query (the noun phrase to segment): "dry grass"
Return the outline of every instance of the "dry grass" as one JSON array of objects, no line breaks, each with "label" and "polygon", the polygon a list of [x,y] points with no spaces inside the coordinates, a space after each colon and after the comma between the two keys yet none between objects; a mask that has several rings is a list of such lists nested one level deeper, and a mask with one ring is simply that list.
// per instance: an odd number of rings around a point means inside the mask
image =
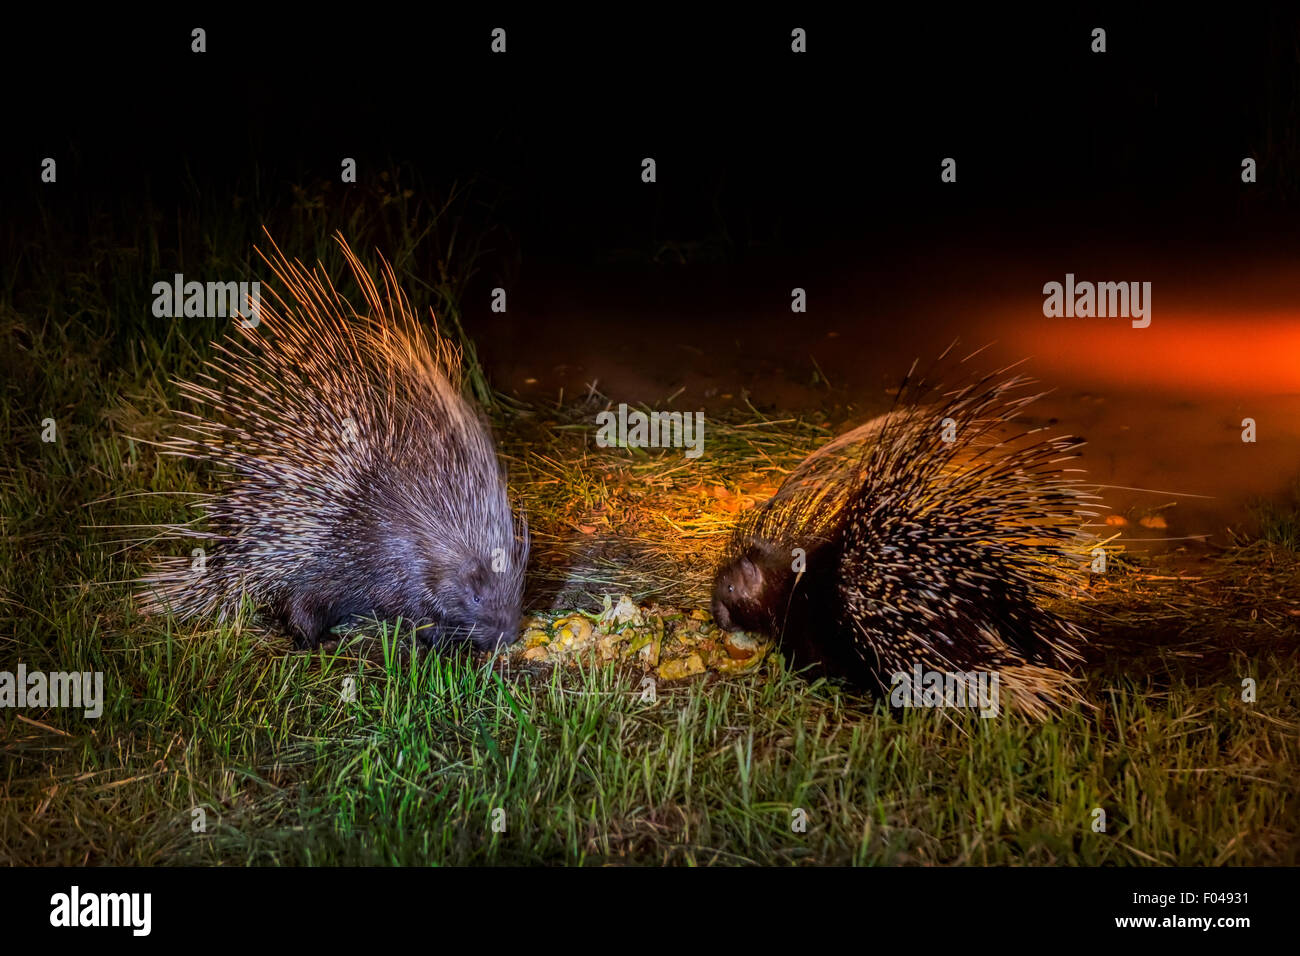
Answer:
[{"label": "dry grass", "polygon": [[688,461],[680,450],[604,449],[595,447],[595,415],[608,406],[602,396],[593,395],[584,403],[552,408],[516,410],[504,423],[502,441],[521,506],[528,512],[534,552],[533,603],[554,607],[599,607],[602,594],[626,593],[639,603],[656,601],[686,608],[707,606],[712,576],[738,515],[769,497],[792,468],[832,435],[829,426],[796,419],[765,420],[758,417],[709,418],[705,456]]}]

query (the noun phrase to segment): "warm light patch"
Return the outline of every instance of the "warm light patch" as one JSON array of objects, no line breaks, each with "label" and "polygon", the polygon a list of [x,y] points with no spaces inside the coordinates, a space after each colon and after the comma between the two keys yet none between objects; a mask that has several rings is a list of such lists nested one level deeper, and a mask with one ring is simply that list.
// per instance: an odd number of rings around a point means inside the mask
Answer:
[{"label": "warm light patch", "polygon": [[1032,356],[1036,376],[1044,380],[1060,380],[1059,368],[1086,369],[1088,379],[1095,383],[1141,387],[1151,386],[1271,394],[1300,392],[1300,313],[1200,313],[1157,311],[1150,328],[1134,330],[1123,319],[1040,319],[1032,323],[1017,322],[1016,327],[1000,330],[998,338],[1014,352]]}]

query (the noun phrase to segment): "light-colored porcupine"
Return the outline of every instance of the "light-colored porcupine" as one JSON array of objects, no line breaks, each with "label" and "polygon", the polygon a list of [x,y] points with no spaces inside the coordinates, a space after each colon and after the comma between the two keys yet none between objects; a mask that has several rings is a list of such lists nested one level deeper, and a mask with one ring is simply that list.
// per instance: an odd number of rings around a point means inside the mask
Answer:
[{"label": "light-colored porcupine", "polygon": [[1068,667],[1078,660],[1083,630],[1048,608],[1051,601],[1065,598],[1084,575],[1078,558],[1098,498],[1065,463],[1077,457],[1078,440],[1016,429],[1014,421],[1037,394],[1012,397],[1031,382],[1003,371],[945,393],[907,377],[895,409],[823,447],[792,472],[772,499],[738,527],[714,583],[713,613],[720,626],[764,632],[776,638],[791,662],[883,692],[897,673],[997,672],[1003,697],[1020,711],[1040,716],[1077,694]]},{"label": "light-colored porcupine", "polygon": [[323,273],[288,260],[271,241],[271,255],[258,251],[281,286],[260,304],[255,323],[245,321],[219,345],[199,380],[176,383],[193,407],[161,451],[217,465],[222,473],[220,490],[199,499],[200,520],[163,529],[164,537],[194,540],[205,549],[200,568],[188,557],[161,559],[141,583],[143,611],[224,620],[247,598],[279,619],[299,647],[314,647],[337,624],[372,617],[412,625],[423,642],[438,645],[464,639],[488,649],[516,640],[528,544],[527,524],[513,517],[503,472],[483,416],[460,394],[460,354],[443,337],[423,331],[387,262],[383,259],[379,286],[339,234],[338,243],[364,298],[364,310],[357,312]]}]

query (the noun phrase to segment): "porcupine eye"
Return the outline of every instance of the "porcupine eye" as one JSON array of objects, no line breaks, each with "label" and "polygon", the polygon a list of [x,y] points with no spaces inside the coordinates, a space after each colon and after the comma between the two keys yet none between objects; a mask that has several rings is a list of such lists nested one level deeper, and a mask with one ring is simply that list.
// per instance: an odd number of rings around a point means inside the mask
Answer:
[{"label": "porcupine eye", "polygon": [[477,571],[469,575],[469,580],[464,583],[463,599],[466,605],[467,611],[476,612],[482,607],[485,589],[481,574]]}]

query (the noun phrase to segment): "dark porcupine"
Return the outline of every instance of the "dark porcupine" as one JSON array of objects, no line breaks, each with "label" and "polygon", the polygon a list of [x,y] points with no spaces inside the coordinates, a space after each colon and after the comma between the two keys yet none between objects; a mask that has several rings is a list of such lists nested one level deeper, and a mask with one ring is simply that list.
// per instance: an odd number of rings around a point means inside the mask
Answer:
[{"label": "dark porcupine", "polygon": [[206,553],[196,569],[187,557],[162,558],[142,581],[143,611],[225,620],[247,599],[282,622],[298,647],[316,647],[333,626],[372,617],[413,626],[422,641],[437,646],[464,639],[488,650],[516,640],[528,543],[527,526],[512,515],[503,472],[482,415],[460,395],[460,353],[435,331],[425,334],[385,261],[378,286],[340,235],[337,240],[364,297],[364,310],[358,313],[323,274],[286,259],[272,241],[272,255],[258,251],[282,287],[261,303],[256,323],[238,322],[239,335],[226,337],[198,380],[176,383],[196,411],[183,413],[180,431],[161,445],[163,452],[209,462],[224,472],[219,490],[198,500],[201,520],[160,529],[162,536],[202,542]]},{"label": "dark porcupine", "polygon": [[715,581],[712,607],[719,626],[761,632],[775,637],[791,664],[885,693],[894,675],[920,669],[943,673],[996,672],[1005,699],[1024,712],[1040,716],[1078,694],[1066,668],[1077,659],[1082,629],[1051,611],[1045,602],[1066,597],[1082,575],[1075,558],[1096,498],[1062,463],[1077,457],[1078,440],[1016,431],[1012,422],[1037,395],[1011,396],[1031,381],[1002,371],[945,394],[908,376],[894,410],[831,443],[801,464],[767,503],[737,529]]}]

